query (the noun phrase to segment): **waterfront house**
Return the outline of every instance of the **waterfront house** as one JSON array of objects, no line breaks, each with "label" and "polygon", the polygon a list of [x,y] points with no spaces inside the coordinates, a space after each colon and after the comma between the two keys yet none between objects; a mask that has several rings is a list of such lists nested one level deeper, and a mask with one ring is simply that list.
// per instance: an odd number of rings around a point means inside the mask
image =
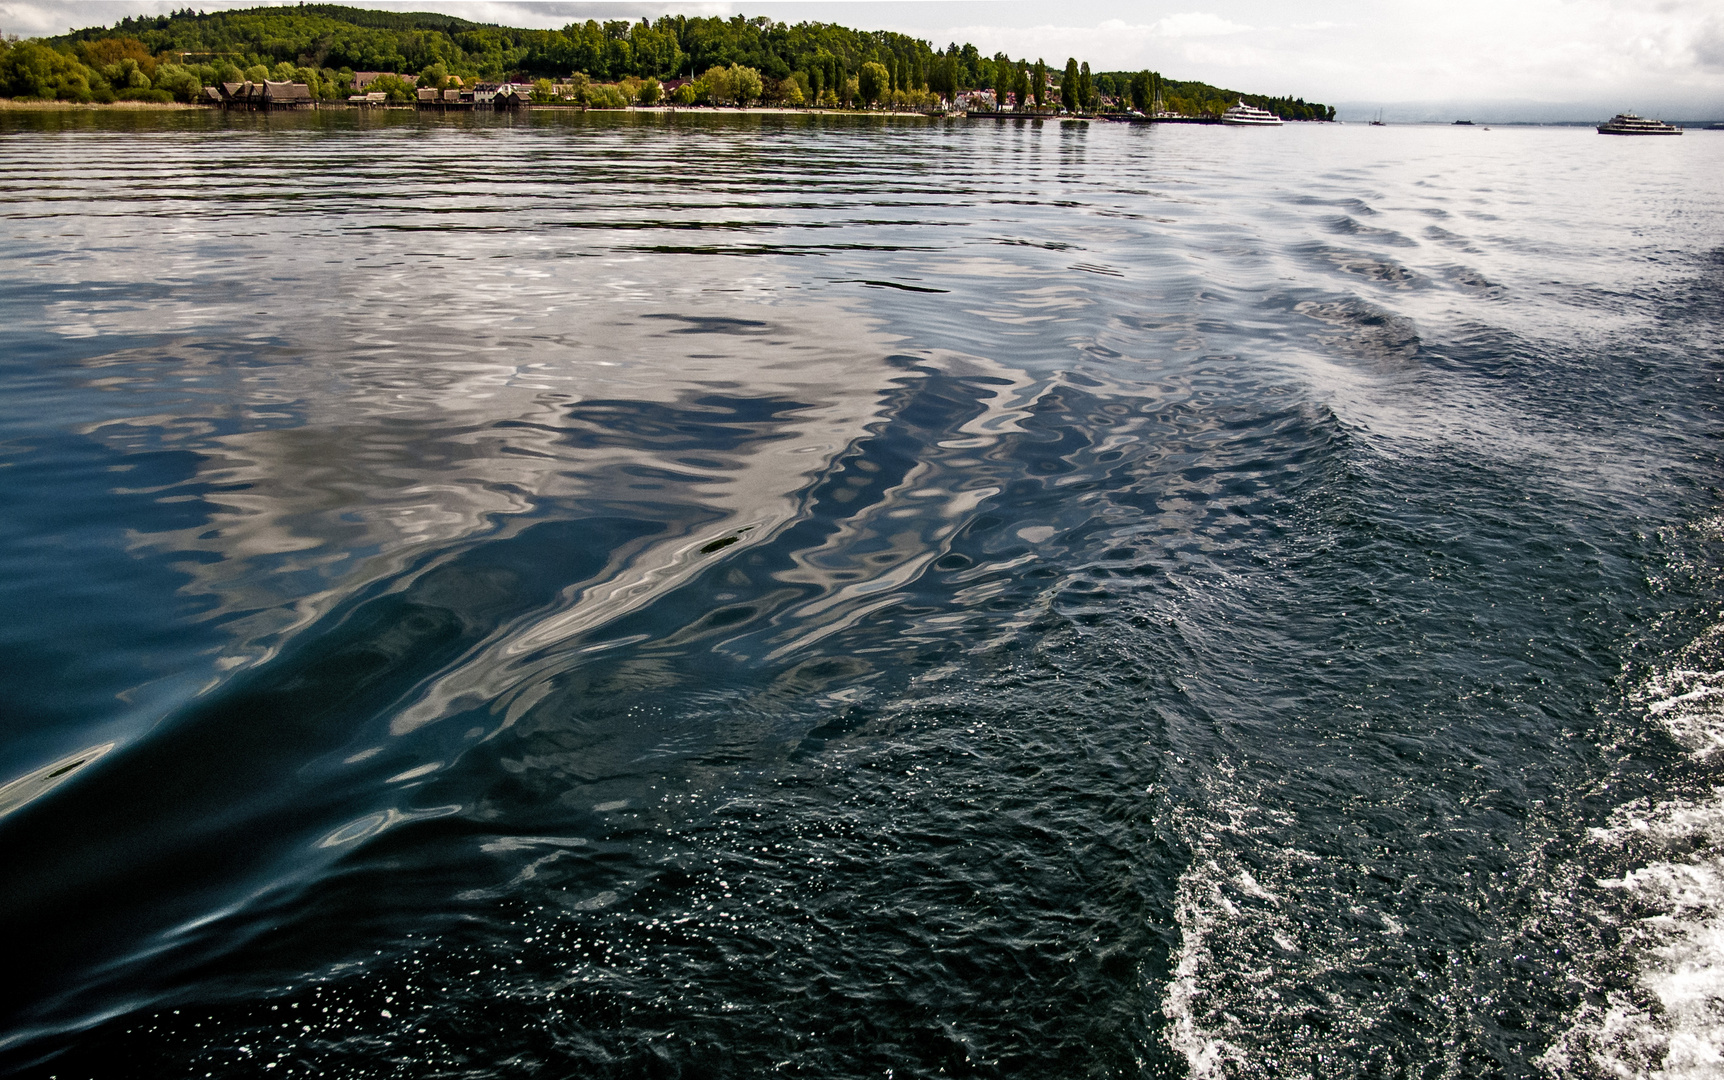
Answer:
[{"label": "waterfront house", "polygon": [[261,97],[265,109],[301,108],[314,108],[314,100],[306,83],[264,81]]},{"label": "waterfront house", "polygon": [[219,103],[225,107],[256,111],[267,110],[312,108],[315,104],[306,83],[266,81],[260,82],[222,83],[218,91]]},{"label": "waterfront house", "polygon": [[473,92],[452,86],[441,90],[430,88],[420,88],[417,93],[417,103],[419,108],[444,110],[453,109],[469,109],[473,107]]}]

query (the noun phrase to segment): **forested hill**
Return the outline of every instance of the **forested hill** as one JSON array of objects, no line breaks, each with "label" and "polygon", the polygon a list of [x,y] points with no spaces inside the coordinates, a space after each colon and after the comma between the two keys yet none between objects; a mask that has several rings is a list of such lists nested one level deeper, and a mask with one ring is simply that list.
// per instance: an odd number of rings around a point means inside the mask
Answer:
[{"label": "forested hill", "polygon": [[[332,98],[348,93],[354,71],[376,71],[484,80],[562,78],[578,72],[596,81],[692,76],[737,64],[772,82],[793,78],[819,99],[821,87],[838,89],[841,103],[853,100],[843,90],[867,65],[878,64],[888,89],[952,98],[963,90],[984,89],[1023,94],[1038,80],[1054,101],[1087,110],[1131,100],[1130,81],[1145,85],[1151,73],[1090,75],[1083,63],[1080,93],[1062,92],[1076,61],[984,56],[971,44],[942,47],[890,31],[863,31],[825,23],[783,24],[767,18],[666,16],[655,20],[571,23],[559,30],[532,30],[483,24],[443,14],[378,11],[324,3],[199,13],[188,8],[170,15],[133,17],[38,42],[0,44],[0,95],[106,100],[109,96],[194,98],[201,86],[247,78],[289,78],[309,84],[315,97]],[[1322,106],[1167,80],[1168,104],[1185,103],[1194,114],[1217,112],[1239,98],[1281,112],[1290,119],[1323,118],[1331,113]]]}]

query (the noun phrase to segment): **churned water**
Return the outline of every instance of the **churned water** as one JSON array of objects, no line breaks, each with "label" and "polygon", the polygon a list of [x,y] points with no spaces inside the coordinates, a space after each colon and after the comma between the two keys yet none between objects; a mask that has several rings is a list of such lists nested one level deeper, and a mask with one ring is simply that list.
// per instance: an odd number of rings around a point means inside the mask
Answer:
[{"label": "churned water", "polygon": [[495,1077],[1714,1076],[1724,1067],[1724,509],[1719,500],[1724,320],[1724,136],[1605,140],[1586,130],[1292,126],[1270,131],[803,117],[11,115],[0,116],[0,709],[0,913],[6,935],[0,1050],[6,1069],[50,1075]]}]

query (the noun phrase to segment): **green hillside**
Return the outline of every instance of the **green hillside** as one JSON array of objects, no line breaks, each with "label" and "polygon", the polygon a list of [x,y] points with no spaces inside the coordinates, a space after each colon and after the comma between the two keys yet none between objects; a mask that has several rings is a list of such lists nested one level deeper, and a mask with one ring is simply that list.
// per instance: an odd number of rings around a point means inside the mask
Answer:
[{"label": "green hillside", "polygon": [[[249,78],[305,81],[316,98],[337,99],[350,92],[354,71],[380,71],[428,77],[428,81],[565,78],[579,72],[595,82],[700,76],[714,68],[746,67],[759,75],[766,100],[793,81],[805,100],[852,106],[884,100],[947,98],[979,87],[1031,96],[1038,69],[1050,72],[1043,104],[1056,106],[1075,62],[1040,64],[999,54],[986,58],[971,44],[940,47],[904,35],[818,23],[782,24],[766,18],[665,16],[655,20],[572,23],[559,30],[531,30],[483,24],[442,14],[390,12],[323,4],[135,17],[49,39],[0,43],[0,95],[85,101],[125,98],[192,101],[206,85]],[[1185,103],[1193,114],[1217,112],[1240,97],[1296,120],[1331,115],[1323,106],[1228,91],[1193,82],[1163,82],[1169,106]],[[1109,107],[1109,99],[1130,99],[1130,83],[1151,73],[1103,73],[1092,80],[1084,63],[1081,89],[1067,104],[1086,111]]]}]

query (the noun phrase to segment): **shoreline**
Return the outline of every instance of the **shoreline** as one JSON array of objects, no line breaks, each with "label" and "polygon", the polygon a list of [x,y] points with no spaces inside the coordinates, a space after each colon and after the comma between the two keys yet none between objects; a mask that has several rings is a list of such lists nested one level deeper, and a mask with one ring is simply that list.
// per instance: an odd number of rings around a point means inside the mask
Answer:
[{"label": "shoreline", "polygon": [[[862,110],[825,108],[709,106],[628,106],[624,108],[595,108],[556,104],[530,105],[526,111],[546,110],[564,112],[680,114],[793,115],[831,115],[901,117],[927,119],[962,118],[962,113],[930,113],[908,110]],[[200,110],[223,111],[205,103],[122,101],[108,102],[76,102],[56,100],[19,99],[0,97],[0,110],[35,111],[183,111]],[[472,108],[456,109],[422,108],[412,103],[360,106],[338,101],[318,102],[313,111],[351,111],[474,112]],[[303,112],[309,110],[295,109],[281,112]]]},{"label": "shoreline", "polygon": [[[920,120],[1069,121],[1102,121],[1144,123],[1220,124],[1217,119],[1206,117],[1149,120],[1105,114],[1070,115],[1055,113],[984,113],[964,111],[933,111],[774,106],[745,107],[737,106],[630,105],[622,108],[597,108],[555,103],[531,105],[522,112],[543,111],[595,113],[638,113],[668,116],[685,115],[845,116]],[[211,111],[254,111],[225,109],[200,102],[147,102],[141,101],[89,102],[0,98],[0,111],[69,112],[126,111],[130,112]],[[280,112],[361,112],[470,113],[487,109],[426,107],[415,103],[357,105],[335,100],[318,102],[312,109],[285,109]],[[1325,123],[1321,121],[1286,121],[1290,123]]]},{"label": "shoreline", "polygon": [[0,110],[33,111],[103,111],[108,110],[131,111],[183,111],[208,108],[199,104],[176,102],[119,101],[107,103],[89,102],[84,103],[54,100],[15,99],[0,97]]}]

